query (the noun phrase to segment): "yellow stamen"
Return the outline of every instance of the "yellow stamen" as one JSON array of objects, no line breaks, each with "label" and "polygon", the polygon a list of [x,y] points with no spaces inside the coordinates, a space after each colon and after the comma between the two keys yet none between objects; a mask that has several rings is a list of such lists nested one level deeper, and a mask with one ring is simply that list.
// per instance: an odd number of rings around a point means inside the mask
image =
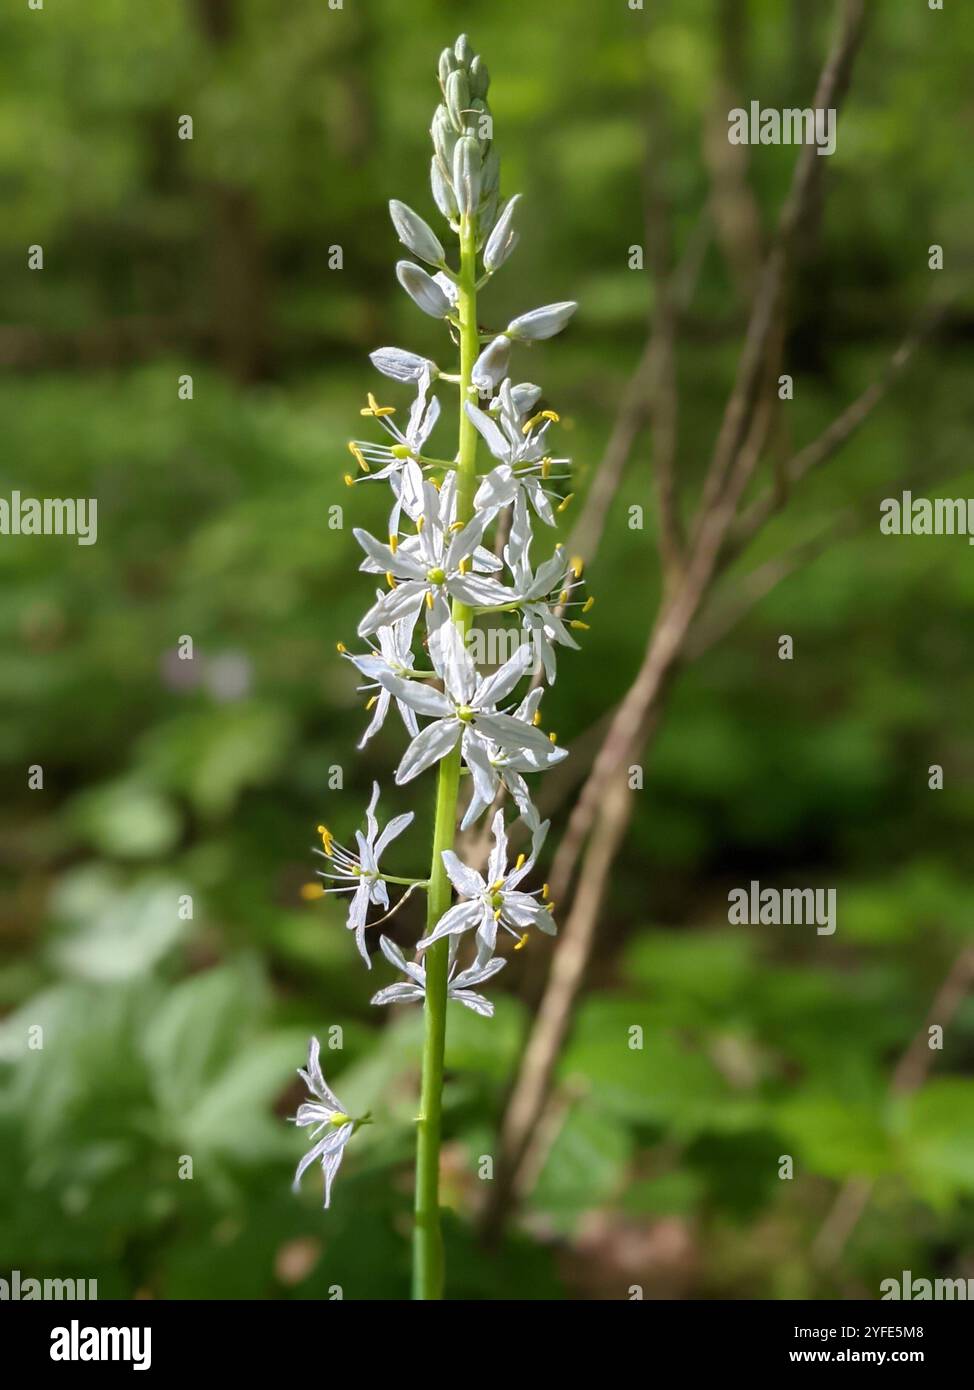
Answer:
[{"label": "yellow stamen", "polygon": [[468,573],[471,567],[472,559],[468,556],[460,560],[458,567],[458,572],[462,574]]},{"label": "yellow stamen", "polygon": [[427,589],[425,595],[426,604],[427,608],[431,610],[433,606],[433,596],[431,590]]},{"label": "yellow stamen", "polygon": [[537,413],[528,420],[522,427],[522,431],[526,436],[536,424],[548,417],[549,413],[543,411]]},{"label": "yellow stamen", "polygon": [[575,494],[574,493],[570,493],[565,496],[556,509],[558,513],[564,512],[570,504]]},{"label": "yellow stamen", "polygon": [[386,572],[386,580],[389,588],[393,590],[396,586],[396,581],[394,576],[391,571]]},{"label": "yellow stamen", "polygon": [[495,921],[499,921],[501,914],[501,909],[499,908],[494,911],[493,916]]},{"label": "yellow stamen", "polygon": [[389,543],[390,549],[394,555],[398,548],[398,536],[390,533],[389,538]]},{"label": "yellow stamen", "polygon": [[526,856],[524,853],[520,853],[515,864],[515,871],[520,870],[526,861]]},{"label": "yellow stamen", "polygon": [[452,532],[457,532],[462,531],[466,523],[460,520],[458,520],[450,524],[449,530]]},{"label": "yellow stamen", "polygon": [[551,731],[548,735],[549,741],[553,744],[557,744],[558,737],[556,731]]},{"label": "yellow stamen", "polygon": [[322,839],[324,851],[327,856],[331,857],[333,841],[333,837],[330,831],[323,825],[317,825],[317,831]]},{"label": "yellow stamen", "polygon": [[582,612],[585,613],[589,612],[594,605],[595,598],[592,594],[586,600],[582,608]]},{"label": "yellow stamen", "polygon": [[344,477],[344,481],[346,485],[350,487],[354,486],[355,480],[353,476],[345,472]]},{"label": "yellow stamen", "polygon": [[541,417],[555,423],[559,422],[561,418],[559,414],[553,410],[549,409],[546,409],[541,412]]},{"label": "yellow stamen", "polygon": [[542,895],[543,899],[547,902],[550,896],[550,890],[549,885],[547,882],[542,885]]},{"label": "yellow stamen", "polygon": [[569,594],[567,590],[562,590],[560,594],[558,600],[559,604],[563,605],[567,603],[569,598]]},{"label": "yellow stamen", "polygon": [[516,951],[522,950],[529,940],[529,935],[526,931],[520,938],[513,949]]},{"label": "yellow stamen", "polygon": [[532,718],[532,725],[537,728],[541,722],[541,714],[540,709],[536,709],[534,714]]},{"label": "yellow stamen", "polygon": [[580,620],[570,620],[569,626],[571,629],[586,631],[590,630],[590,625]]},{"label": "yellow stamen", "polygon": [[503,885],[504,880],[501,878],[491,885],[489,891],[492,894],[500,891]]},{"label": "yellow stamen", "polygon": [[336,643],[336,650],[341,654],[343,654],[348,650],[343,642],[340,641]]},{"label": "yellow stamen", "polygon": [[380,696],[376,695],[373,695],[367,702],[365,706],[366,711],[371,710],[377,702]]},{"label": "yellow stamen", "polygon": [[546,456],[541,462],[541,475],[542,479],[548,479],[550,475],[552,463],[552,459]]},{"label": "yellow stamen", "polygon": [[577,556],[572,558],[570,563],[570,567],[576,578],[581,578],[584,567],[584,561],[582,557]]},{"label": "yellow stamen", "polygon": [[306,901],[313,901],[319,899],[325,895],[325,889],[321,884],[314,882],[310,882],[302,885],[300,892],[301,898]]},{"label": "yellow stamen", "polygon": [[361,449],[355,441],[348,441],[348,447],[349,451],[355,459],[358,465],[362,471],[368,473],[370,470],[367,462]]},{"label": "yellow stamen", "polygon": [[395,413],[395,408],[390,406],[380,406],[373,394],[369,392],[367,397],[369,405],[359,411],[362,416],[369,416],[378,418]]},{"label": "yellow stamen", "polygon": [[425,514],[420,514],[417,520],[416,525],[417,533],[421,533],[425,524]]}]

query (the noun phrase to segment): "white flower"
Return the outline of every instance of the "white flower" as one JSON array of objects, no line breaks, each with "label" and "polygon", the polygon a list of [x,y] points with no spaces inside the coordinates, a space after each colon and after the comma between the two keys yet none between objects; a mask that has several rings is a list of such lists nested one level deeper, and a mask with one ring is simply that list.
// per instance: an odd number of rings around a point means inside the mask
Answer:
[{"label": "white flower", "polygon": [[429,363],[417,378],[417,394],[411,406],[405,431],[401,430],[390,417],[395,413],[395,407],[379,405],[374,396],[369,392],[367,407],[362,409],[361,414],[377,419],[394,441],[391,445],[365,440],[351,440],[348,447],[361,468],[361,476],[348,479],[352,482],[361,482],[389,480],[393,482],[403,470],[410,459],[418,458],[439,417],[440,405],[438,398],[427,399],[431,384],[433,364]]},{"label": "white flower", "polygon": [[456,626],[446,619],[430,632],[429,649],[434,668],[444,684],[443,693],[415,680],[406,680],[376,669],[374,677],[396,697],[433,720],[409,743],[394,779],[401,786],[450,752],[462,738],[462,755],[476,782],[494,746],[510,757],[525,761],[532,771],[553,765],[567,755],[565,750],[557,748],[545,734],[529,722],[496,708],[526,673],[534,658],[530,646],[524,645],[493,674],[481,679]]},{"label": "white flower", "polygon": [[533,833],[530,857],[520,855],[513,868],[506,867],[508,850],[503,811],[498,810],[492,823],[494,846],[489,856],[486,880],[478,871],[462,863],[453,851],[442,851],[443,863],[454,887],[465,900],[451,907],[440,920],[431,934],[418,943],[418,949],[424,949],[446,936],[457,936],[473,928],[477,928],[478,958],[492,955],[495,945],[498,925],[523,941],[526,928],[533,926],[548,934],[555,934],[556,927],[549,907],[539,899],[540,889],[534,893],[521,892],[518,885],[532,870],[548,829],[549,821],[542,822]]},{"label": "white flower", "polygon": [[536,404],[536,388],[514,388],[508,378],[503,383],[488,413],[469,402],[465,403],[467,414],[500,465],[483,477],[475,497],[475,506],[493,512],[518,500],[524,494],[542,521],[551,526],[557,524],[551,498],[563,505],[554,489],[543,485],[552,478],[552,467],[567,464],[567,459],[552,459],[547,452],[547,434],[550,427],[558,418],[554,411],[543,411],[525,420],[525,398]]},{"label": "white flower", "polygon": [[[540,819],[523,774],[537,772],[540,768],[534,751],[527,752],[518,748],[505,750],[489,738],[482,738],[476,744],[464,742],[464,758],[471,772],[473,785],[471,798],[461,823],[461,830],[467,830],[492,803],[501,784],[509,791],[522,817],[533,832],[539,826]],[[533,727],[543,691],[540,686],[529,692],[514,712],[514,719]],[[567,755],[566,751],[553,746],[551,760],[543,766],[552,766]]]},{"label": "white flower", "polygon": [[324,1207],[329,1208],[332,1183],[341,1164],[345,1147],[355,1130],[357,1122],[345,1112],[344,1108],[325,1082],[319,1063],[320,1044],[315,1036],[310,1040],[307,1070],[298,1069],[298,1073],[315,1099],[301,1103],[293,1120],[299,1127],[313,1127],[309,1137],[314,1145],[299,1161],[292,1188],[298,1192],[303,1174],[314,1161],[320,1161],[324,1179]]},{"label": "white flower", "polygon": [[348,929],[354,931],[357,947],[368,968],[372,968],[365,942],[365,928],[369,906],[373,904],[389,909],[388,887],[379,869],[379,859],[389,844],[405,830],[415,817],[412,811],[394,817],[380,834],[375,811],[380,792],[378,781],[374,782],[372,798],[367,809],[367,834],[356,831],[357,855],[337,843],[325,826],[318,826],[325,848],[315,851],[329,860],[337,872],[318,871],[320,877],[335,881],[336,886],[326,889],[325,893],[352,893],[347,922]]},{"label": "white flower", "polygon": [[509,545],[505,550],[505,559],[514,579],[514,587],[524,629],[529,632],[536,652],[543,663],[548,684],[553,684],[556,678],[556,660],[554,644],[559,643],[577,650],[580,646],[572,636],[568,626],[551,604],[553,595],[557,605],[565,607],[571,590],[578,582],[571,562],[566,559],[562,547],[557,548],[554,555],[532,572],[528,544],[521,543],[516,547]]},{"label": "white flower", "polygon": [[452,498],[443,499],[431,483],[423,482],[424,507],[419,532],[394,546],[382,543],[365,531],[355,527],[353,534],[367,555],[360,568],[366,572],[386,574],[395,585],[376,602],[359,624],[360,637],[406,617],[415,620],[424,604],[432,611],[436,599],[448,596],[471,606],[506,604],[513,598],[512,592],[497,581],[481,573],[485,569],[500,570],[502,563],[479,544],[492,515],[482,510],[460,529],[455,531],[451,518]]},{"label": "white flower", "polygon": [[[380,947],[391,964],[408,977],[409,983],[401,982],[383,988],[374,995],[370,1003],[380,1006],[400,1002],[420,1002],[425,999],[426,985],[426,972],[424,967],[414,962],[407,961],[399,947],[386,936],[381,936]],[[455,961],[451,961],[447,998],[459,1002],[479,1014],[491,1018],[495,1009],[491,1002],[470,988],[495,976],[507,964],[503,957],[493,957],[486,960],[479,960],[454,978]]]},{"label": "white flower", "polygon": [[[390,626],[378,628],[377,634],[379,649],[368,656],[358,656],[343,650],[342,654],[365,676],[372,676],[376,665],[401,676],[410,676],[413,671],[412,643],[414,623],[407,618]],[[383,725],[393,697],[390,692],[374,679],[360,690],[375,689],[378,693],[371,698],[367,707],[373,710],[372,718],[358,745],[360,750]],[[407,731],[414,737],[418,732],[418,724],[414,710],[400,699],[395,702]]]}]

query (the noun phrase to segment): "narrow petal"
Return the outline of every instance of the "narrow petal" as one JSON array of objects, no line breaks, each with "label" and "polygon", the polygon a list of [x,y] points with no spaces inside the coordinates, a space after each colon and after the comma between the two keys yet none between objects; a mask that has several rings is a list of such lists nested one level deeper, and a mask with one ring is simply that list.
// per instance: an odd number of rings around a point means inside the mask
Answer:
[{"label": "narrow petal", "polygon": [[399,765],[395,778],[397,785],[404,785],[443,757],[455,746],[460,735],[460,723],[455,719],[441,719],[427,726],[409,744]]}]

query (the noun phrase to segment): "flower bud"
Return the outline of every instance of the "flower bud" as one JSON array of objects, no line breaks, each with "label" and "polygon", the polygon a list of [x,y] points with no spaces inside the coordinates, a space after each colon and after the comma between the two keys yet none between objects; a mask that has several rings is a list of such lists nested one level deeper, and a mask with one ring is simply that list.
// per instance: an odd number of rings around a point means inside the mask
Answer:
[{"label": "flower bud", "polygon": [[452,222],[458,217],[458,210],[452,187],[447,181],[435,157],[431,162],[431,171],[430,176],[432,195],[437,207],[441,213],[448,221]]},{"label": "flower bud", "polygon": [[422,311],[435,318],[444,318],[450,311],[451,306],[441,287],[423,270],[411,262],[403,260],[397,263],[396,272],[399,282],[415,303]]},{"label": "flower bud", "polygon": [[541,307],[518,317],[509,324],[506,331],[510,337],[527,342],[547,339],[554,336],[562,330],[577,309],[576,302],[567,301]]},{"label": "flower bud", "polygon": [[452,170],[453,154],[458,136],[451,123],[446,107],[441,104],[436,109],[431,125],[431,134],[435,151],[442,171],[445,177],[450,177]]},{"label": "flower bud", "polygon": [[440,56],[438,66],[438,74],[441,85],[445,87],[446,82],[450,73],[455,69],[457,65],[453,50],[449,48],[445,48]]},{"label": "flower bud", "polygon": [[454,52],[457,63],[463,66],[468,66],[475,56],[467,34],[461,34],[458,38],[454,46]]},{"label": "flower bud", "polygon": [[403,383],[419,381],[427,372],[433,380],[440,372],[435,363],[417,354],[395,347],[384,347],[370,353],[370,360],[377,370],[385,376]]},{"label": "flower bud", "polygon": [[451,73],[448,78],[445,89],[446,107],[451,121],[458,134],[463,132],[465,121],[465,112],[470,100],[469,82],[466,74],[463,70],[459,69]]},{"label": "flower bud", "polygon": [[496,149],[492,145],[483,161],[483,171],[481,183],[482,191],[482,196],[484,200],[498,189],[500,178],[500,160]]},{"label": "flower bud", "polygon": [[395,229],[401,242],[414,254],[426,262],[437,266],[442,265],[445,259],[445,251],[440,242],[426,222],[401,201],[392,199],[389,204],[390,215]]},{"label": "flower bud", "polygon": [[494,227],[484,249],[483,262],[486,270],[494,271],[504,264],[517,245],[519,235],[513,225],[513,216],[516,205],[521,195],[513,195],[506,205],[504,211]]},{"label": "flower bud", "polygon": [[511,341],[505,334],[495,337],[479,356],[472,369],[472,381],[481,394],[486,394],[495,388],[505,377],[510,357]]},{"label": "flower bud", "polygon": [[473,58],[469,68],[470,89],[473,96],[482,98],[487,95],[489,84],[489,74],[487,66],[479,54]]},{"label": "flower bud", "polygon": [[521,383],[511,387],[510,395],[512,404],[519,416],[528,414],[534,407],[542,395],[542,388],[530,383]]},{"label": "flower bud", "polygon": [[475,137],[464,135],[458,141],[454,152],[453,175],[453,186],[460,214],[475,214],[480,198],[481,176],[481,157],[479,144]]}]

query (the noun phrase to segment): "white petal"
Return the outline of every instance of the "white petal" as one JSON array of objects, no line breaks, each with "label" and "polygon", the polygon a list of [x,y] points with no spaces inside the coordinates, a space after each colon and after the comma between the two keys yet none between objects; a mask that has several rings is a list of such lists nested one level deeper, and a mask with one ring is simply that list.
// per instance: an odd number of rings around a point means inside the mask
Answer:
[{"label": "white petal", "polygon": [[449,878],[457,892],[468,898],[476,898],[485,891],[486,885],[480,874],[462,862],[452,850],[442,851],[442,859]]},{"label": "white petal", "polygon": [[403,785],[443,757],[455,746],[460,734],[460,723],[455,719],[441,719],[427,726],[409,744],[399,765],[395,778],[397,785]]}]

